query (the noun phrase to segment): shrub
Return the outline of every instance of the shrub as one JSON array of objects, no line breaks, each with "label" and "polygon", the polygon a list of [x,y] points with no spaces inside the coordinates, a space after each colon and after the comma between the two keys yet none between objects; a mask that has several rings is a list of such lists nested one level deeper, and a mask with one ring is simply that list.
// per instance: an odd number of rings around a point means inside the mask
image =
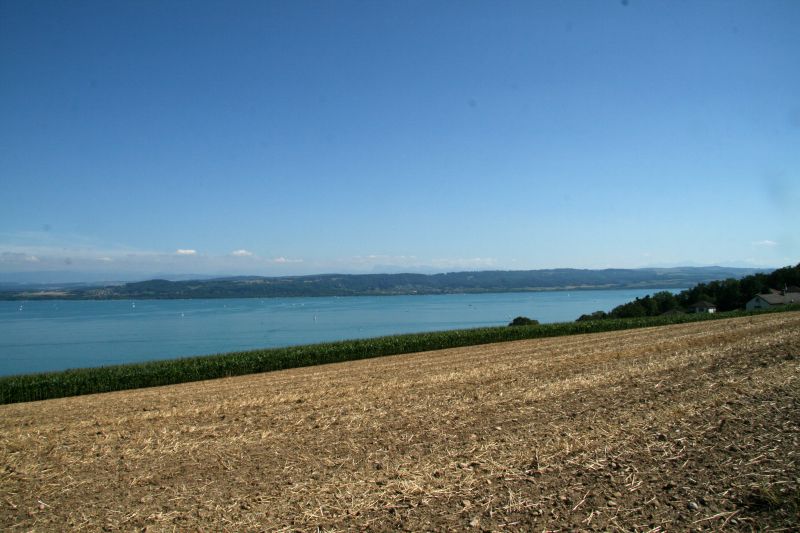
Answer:
[{"label": "shrub", "polygon": [[600,320],[604,319],[609,318],[607,313],[603,311],[596,311],[590,314],[584,314],[579,317],[576,321],[581,321]]},{"label": "shrub", "polygon": [[522,326],[539,325],[539,322],[537,320],[528,318],[528,317],[519,316],[514,318],[512,322],[508,326]]}]

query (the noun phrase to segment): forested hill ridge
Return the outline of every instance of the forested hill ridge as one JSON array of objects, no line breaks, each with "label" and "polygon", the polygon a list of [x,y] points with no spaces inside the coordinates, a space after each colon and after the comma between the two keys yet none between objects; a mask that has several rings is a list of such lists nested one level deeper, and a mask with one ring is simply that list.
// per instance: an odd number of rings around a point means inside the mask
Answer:
[{"label": "forested hill ridge", "polygon": [[731,311],[745,309],[747,302],[759,294],[781,293],[783,291],[790,293],[797,292],[800,285],[800,262],[796,265],[780,268],[768,273],[759,272],[739,278],[729,278],[700,283],[677,294],[667,291],[663,291],[634,300],[616,307],[609,312],[599,311],[579,317],[577,321],[644,317],[687,312],[699,304],[710,304],[717,311]]},{"label": "forested hill ridge", "polygon": [[597,270],[559,269],[516,271],[480,271],[431,274],[335,274],[277,277],[262,277],[252,276],[184,281],[171,281],[159,279],[115,285],[87,287],[42,287],[10,288],[0,291],[0,299],[179,299],[202,298],[246,298],[386,295],[475,293],[558,290],[644,288],[688,288],[700,283],[729,278],[739,278],[762,271],[758,269],[717,267],[676,267],[670,268],[614,269]]}]

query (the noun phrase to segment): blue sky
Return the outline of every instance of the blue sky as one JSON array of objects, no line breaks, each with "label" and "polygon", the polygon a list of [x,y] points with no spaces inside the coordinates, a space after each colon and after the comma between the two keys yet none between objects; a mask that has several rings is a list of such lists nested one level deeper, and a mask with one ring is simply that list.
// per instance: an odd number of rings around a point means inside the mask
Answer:
[{"label": "blue sky", "polygon": [[29,2],[0,0],[0,273],[44,271],[89,272],[97,276],[168,274],[264,274],[572,267],[591,268],[686,264],[780,266],[800,260],[800,2],[589,1],[583,2],[210,2],[194,1]]}]

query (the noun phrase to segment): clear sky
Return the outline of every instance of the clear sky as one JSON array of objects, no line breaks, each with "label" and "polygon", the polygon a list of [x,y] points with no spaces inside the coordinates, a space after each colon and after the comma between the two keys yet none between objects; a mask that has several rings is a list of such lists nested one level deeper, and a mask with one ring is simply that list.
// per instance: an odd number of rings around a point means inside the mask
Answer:
[{"label": "clear sky", "polygon": [[88,1],[0,0],[0,274],[52,270],[112,277],[124,274],[279,274],[430,270],[630,267],[679,264],[781,266],[800,262],[800,5],[798,1],[402,1]]}]

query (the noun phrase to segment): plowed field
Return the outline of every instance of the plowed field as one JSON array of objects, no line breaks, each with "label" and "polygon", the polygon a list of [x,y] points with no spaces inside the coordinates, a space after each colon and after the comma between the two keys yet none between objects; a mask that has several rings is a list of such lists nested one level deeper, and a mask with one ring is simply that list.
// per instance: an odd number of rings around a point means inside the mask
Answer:
[{"label": "plowed field", "polygon": [[276,530],[383,530],[566,531],[797,530],[800,526],[800,313],[783,313],[709,322],[452,349],[166,387],[23,404],[0,406],[0,528],[6,531],[127,530],[271,531]]}]

